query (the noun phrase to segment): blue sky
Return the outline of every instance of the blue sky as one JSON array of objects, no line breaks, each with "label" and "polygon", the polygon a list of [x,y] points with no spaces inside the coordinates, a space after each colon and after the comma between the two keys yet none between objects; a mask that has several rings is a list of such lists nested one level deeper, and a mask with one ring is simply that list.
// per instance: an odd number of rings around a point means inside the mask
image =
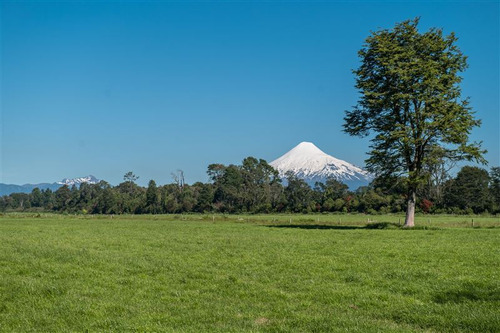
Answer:
[{"label": "blue sky", "polygon": [[341,132],[344,112],[357,102],[352,71],[359,65],[357,53],[370,31],[393,27],[396,22],[420,16],[420,30],[441,26],[446,34],[454,31],[459,38],[458,45],[468,57],[469,68],[463,75],[463,96],[469,96],[477,117],[483,120],[483,126],[472,133],[472,140],[483,141],[490,167],[499,165],[500,128],[499,111],[499,2],[423,2],[330,2],[310,3],[292,2],[230,3],[106,2],[1,2],[1,139],[0,182],[21,184],[53,181],[91,174],[117,185],[129,170],[140,176],[139,183],[145,185],[150,178],[161,184],[172,182],[171,173],[182,168],[189,183],[207,180],[206,167],[211,163],[239,163],[248,155],[272,161],[302,141],[312,141],[323,151],[363,167],[369,141],[349,136]]}]

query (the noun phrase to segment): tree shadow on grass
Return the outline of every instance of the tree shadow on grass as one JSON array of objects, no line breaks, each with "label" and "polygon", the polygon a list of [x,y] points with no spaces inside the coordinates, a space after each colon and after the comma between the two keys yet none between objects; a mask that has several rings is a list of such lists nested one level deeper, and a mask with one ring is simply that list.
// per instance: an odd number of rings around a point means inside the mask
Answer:
[{"label": "tree shadow on grass", "polygon": [[266,225],[266,227],[275,228],[285,228],[306,229],[330,229],[343,230],[362,229],[365,227],[361,226],[340,226],[330,225],[310,224],[282,224],[278,225]]},{"label": "tree shadow on grass", "polygon": [[357,229],[360,230],[405,230],[411,231],[424,230],[444,230],[440,227],[434,226],[423,226],[419,225],[411,228],[407,228],[397,223],[387,222],[377,222],[373,223],[369,223],[365,225],[346,225],[312,224],[278,224],[270,225],[268,224],[263,226],[274,228],[285,228],[308,229],[318,229],[349,230]]},{"label": "tree shadow on grass", "polygon": [[397,224],[398,223],[384,222],[378,222],[374,223],[370,223],[364,226],[364,229],[400,229],[402,228],[401,225]]},{"label": "tree shadow on grass", "polygon": [[436,293],[433,298],[434,302],[443,304],[444,303],[460,303],[470,301],[479,301],[496,302],[500,300],[500,289],[496,286],[484,284],[477,282],[467,282],[453,288],[452,288]]},{"label": "tree shadow on grass", "polygon": [[386,222],[380,222],[378,223],[372,223],[365,225],[354,226],[352,225],[338,225],[316,224],[287,224],[267,225],[267,227],[276,228],[286,228],[307,229],[316,229],[347,230],[351,230],[360,229],[358,230],[367,229],[399,229],[400,227],[398,224]]}]

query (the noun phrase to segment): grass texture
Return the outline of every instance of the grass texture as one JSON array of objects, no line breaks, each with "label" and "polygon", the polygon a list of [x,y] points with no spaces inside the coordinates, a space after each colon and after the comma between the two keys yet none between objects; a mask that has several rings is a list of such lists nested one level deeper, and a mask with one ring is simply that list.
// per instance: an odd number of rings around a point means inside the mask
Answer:
[{"label": "grass texture", "polygon": [[368,224],[366,216],[225,216],[123,216],[91,217],[52,215],[36,217],[21,214],[0,216],[0,331],[84,332],[89,331],[239,332],[243,331],[264,332],[455,332],[459,331],[496,332],[500,331],[500,231],[498,218],[478,218],[473,229],[469,217],[462,226],[462,218],[434,217],[429,226],[406,231],[397,227],[398,217],[373,217]]}]

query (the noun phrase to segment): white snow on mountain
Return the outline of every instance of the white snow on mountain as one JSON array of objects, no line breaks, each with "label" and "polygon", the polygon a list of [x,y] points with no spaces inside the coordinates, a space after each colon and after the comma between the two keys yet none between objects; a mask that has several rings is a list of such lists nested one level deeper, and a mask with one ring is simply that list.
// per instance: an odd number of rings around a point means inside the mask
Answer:
[{"label": "white snow on mountain", "polygon": [[71,186],[75,185],[79,185],[83,183],[96,184],[100,181],[95,177],[92,175],[88,175],[90,176],[84,177],[75,178],[71,179],[65,178],[61,181],[56,183],[58,184]]},{"label": "white snow on mountain", "polygon": [[298,177],[305,180],[308,184],[312,185],[316,182],[324,182],[331,177],[348,185],[352,189],[367,184],[372,180],[372,176],[366,171],[352,164],[329,155],[323,152],[311,142],[302,142],[282,156],[270,163],[279,173],[281,178],[285,178],[286,173],[290,171]]}]

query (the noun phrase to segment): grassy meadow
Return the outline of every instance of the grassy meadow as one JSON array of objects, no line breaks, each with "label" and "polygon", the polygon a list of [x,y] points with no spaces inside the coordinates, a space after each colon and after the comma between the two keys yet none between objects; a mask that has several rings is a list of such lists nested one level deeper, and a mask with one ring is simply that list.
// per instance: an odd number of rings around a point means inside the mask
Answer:
[{"label": "grassy meadow", "polygon": [[101,331],[239,332],[243,331],[302,332],[331,332],[342,331],[365,332],[455,332],[459,331],[500,332],[500,220],[496,217],[418,216],[415,230],[399,229],[398,224],[402,216],[328,215],[254,215],[224,216],[219,215],[137,216],[72,216],[41,214],[8,214],[0,217],[0,331],[42,331],[46,332]]}]

